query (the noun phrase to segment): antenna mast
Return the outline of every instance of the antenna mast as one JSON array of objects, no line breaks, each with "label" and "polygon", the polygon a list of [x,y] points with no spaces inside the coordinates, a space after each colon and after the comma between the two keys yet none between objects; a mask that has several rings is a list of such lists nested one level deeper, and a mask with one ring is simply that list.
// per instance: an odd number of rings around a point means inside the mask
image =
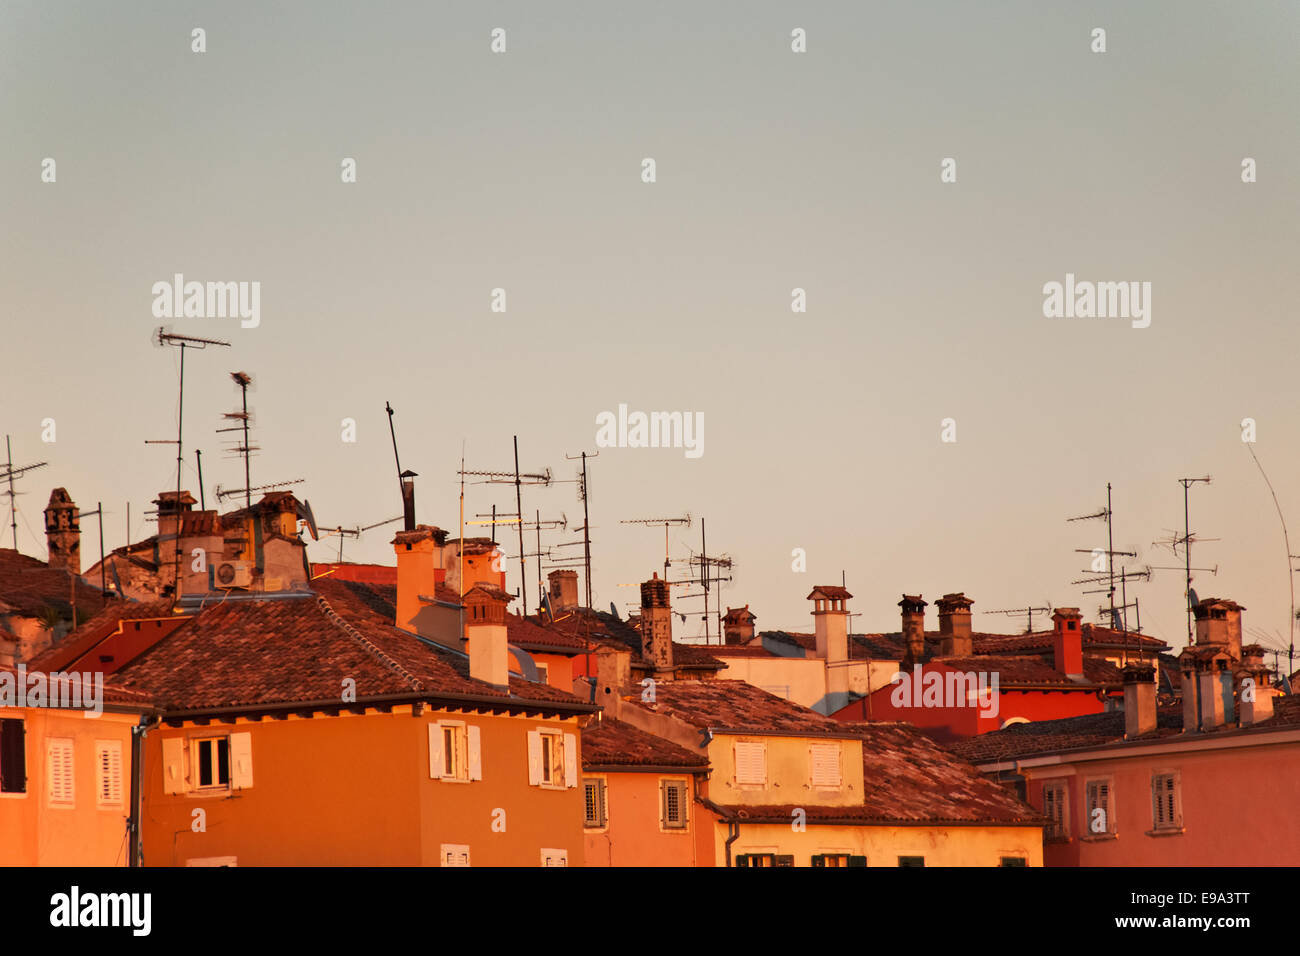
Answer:
[{"label": "antenna mast", "polygon": [[11,514],[11,525],[14,551],[18,550],[16,531],[17,531],[17,522],[16,495],[20,493],[14,490],[14,479],[23,475],[27,472],[46,466],[46,461],[24,466],[14,467],[12,460],[12,454],[10,436],[6,435],[7,460],[4,474],[0,475],[0,480],[7,479],[9,489],[6,493],[10,500]]}]

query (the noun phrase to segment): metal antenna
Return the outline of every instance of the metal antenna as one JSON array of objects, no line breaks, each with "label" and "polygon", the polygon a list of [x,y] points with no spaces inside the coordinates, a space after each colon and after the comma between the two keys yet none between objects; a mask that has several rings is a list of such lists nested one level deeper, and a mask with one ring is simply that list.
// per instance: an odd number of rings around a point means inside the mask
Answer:
[{"label": "metal antenna", "polygon": [[394,410],[387,401],[385,406],[388,417],[395,459],[399,480],[399,488],[403,505],[404,531],[415,531],[415,511],[413,478],[418,477],[418,473],[402,470],[400,463],[393,419]]},{"label": "metal antenna", "polygon": [[279,482],[248,488],[223,489],[219,484],[214,488],[214,494],[218,502],[243,494],[248,501],[252,491],[269,491],[297,484],[303,483],[306,479],[296,479],[287,481]]},{"label": "metal antenna", "polygon": [[669,526],[681,526],[690,527],[692,522],[691,516],[688,512],[685,516],[678,518],[633,519],[621,520],[619,524],[633,524],[653,526],[663,525],[665,537],[665,559],[664,568],[665,572],[664,579],[667,581],[671,562],[669,552]]},{"label": "metal antenna", "polygon": [[1252,443],[1244,443],[1251,455],[1272,496],[1282,529],[1287,556],[1289,589],[1290,589],[1289,637],[1289,662],[1294,656],[1294,633],[1296,616],[1295,597],[1294,572],[1290,564],[1293,557],[1290,552],[1289,539],[1284,517],[1275,491],[1256,455]]},{"label": "metal antenna", "polygon": [[1032,621],[1034,612],[1047,613],[1051,613],[1052,607],[1041,607],[1029,606],[1020,608],[984,611],[984,613],[1005,615],[1010,616],[1023,616],[1027,615],[1028,623],[1025,633],[1033,633],[1033,626]]},{"label": "metal antenna", "polygon": [[1207,475],[1199,478],[1180,478],[1179,483],[1183,486],[1184,492],[1185,516],[1185,528],[1182,542],[1185,547],[1186,598],[1187,612],[1187,645],[1191,646],[1193,642],[1193,620],[1190,553],[1193,536],[1190,530],[1189,505],[1189,490],[1192,485],[1198,483],[1208,483],[1212,481],[1211,476]]},{"label": "metal antenna", "polygon": [[[1113,546],[1113,512],[1111,503],[1112,487],[1110,482],[1107,482],[1107,500],[1105,508],[1092,514],[1067,519],[1067,523],[1086,520],[1104,519],[1106,523],[1108,539],[1108,545],[1106,551],[1107,563],[1108,592],[1110,604],[1110,624],[1114,624],[1115,609],[1114,600],[1115,592],[1113,566],[1115,556],[1137,557],[1136,552],[1126,552],[1116,551]],[[1093,553],[1096,549],[1076,549],[1076,553]]]},{"label": "metal antenna", "polygon": [[9,489],[5,493],[10,500],[11,516],[11,525],[14,551],[18,551],[17,538],[17,519],[16,496],[21,493],[14,490],[14,479],[22,476],[26,473],[45,466],[48,462],[43,462],[17,467],[13,466],[10,436],[6,435],[6,442],[7,458],[4,472],[0,476],[0,480],[7,480]]},{"label": "metal antenna", "polygon": [[[180,355],[178,405],[177,462],[177,485],[175,506],[177,519],[177,533],[174,549],[174,574],[173,599],[178,600],[181,595],[180,561],[181,487],[183,479],[183,410],[185,350],[189,348],[202,350],[209,346],[230,347],[230,343],[226,341],[181,335],[167,332],[163,327],[159,327],[154,334],[155,343],[160,347],[180,347]],[[146,443],[165,443],[156,441]]]},{"label": "metal antenna", "polygon": [[102,502],[97,502],[97,509],[92,512],[79,512],[78,517],[83,518],[95,516],[98,520],[99,540],[101,588],[101,596],[107,596],[106,576],[103,531],[103,511]]},{"label": "metal antenna", "polygon": [[[587,600],[586,605],[589,610],[592,606],[592,595],[589,515],[588,511],[589,487],[587,471],[587,463],[588,453],[584,451],[580,456],[573,456],[565,455],[567,459],[572,460],[576,457],[581,457],[582,467],[579,486],[579,497],[584,506],[584,521],[583,525],[584,543],[584,562],[585,566],[584,575],[586,595]],[[599,453],[594,451],[589,457],[597,457]]]},{"label": "metal antenna", "polygon": [[252,379],[246,372],[230,372],[232,380],[240,387],[242,396],[242,411],[225,413],[223,417],[229,420],[238,421],[240,424],[231,428],[217,429],[218,432],[242,431],[243,435],[242,443],[238,442],[233,450],[244,458],[246,507],[251,507],[251,499],[250,456],[252,452],[258,449],[250,445],[249,438],[250,415],[247,404],[247,392]]}]

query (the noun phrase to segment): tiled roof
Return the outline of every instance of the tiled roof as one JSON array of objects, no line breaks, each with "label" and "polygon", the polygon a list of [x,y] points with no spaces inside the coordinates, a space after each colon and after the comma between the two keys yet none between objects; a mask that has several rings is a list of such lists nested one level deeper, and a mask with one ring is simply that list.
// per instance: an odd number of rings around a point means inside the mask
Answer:
[{"label": "tiled roof", "polygon": [[988,672],[997,674],[1000,688],[1028,685],[1048,684],[1090,690],[1099,685],[1123,685],[1121,670],[1109,661],[1084,657],[1083,662],[1083,682],[1074,681],[1038,656],[995,656],[937,657],[930,662],[941,664],[963,672]]},{"label": "tiled roof", "polygon": [[853,596],[845,587],[832,585],[828,586],[823,585],[814,587],[806,599],[812,599],[816,597],[828,599],[851,599]]},{"label": "tiled roof", "polygon": [[67,635],[60,641],[37,655],[27,665],[33,668],[57,670],[76,660],[117,629],[122,621],[141,620],[173,617],[172,602],[168,600],[141,602],[115,600],[109,602],[101,612]]},{"label": "tiled roof", "polygon": [[[60,569],[51,569],[47,563],[9,548],[0,548],[0,602],[8,606],[5,612],[24,617],[36,617],[48,608],[70,619],[72,582],[68,573]],[[79,617],[97,612],[105,603],[100,590],[77,577],[76,586],[76,599]]]},{"label": "tiled roof", "polygon": [[[588,633],[593,648],[604,645],[631,651],[633,666],[651,667],[641,654],[641,636],[636,627],[608,613],[577,608],[569,613],[561,616],[551,626],[581,641]],[[707,671],[717,671],[726,667],[725,663],[714,657],[709,646],[687,644],[675,641],[673,645],[674,667]]]},{"label": "tiled roof", "polygon": [[[1050,630],[1016,635],[1005,635],[981,633],[973,635],[975,652],[981,654],[1014,654],[1038,650],[1046,652],[1051,651],[1054,645],[1054,632]],[[1134,632],[1126,632],[1085,623],[1081,629],[1081,640],[1084,650],[1099,650],[1104,647],[1119,649],[1125,647],[1150,651],[1165,649],[1167,645],[1164,641]]]},{"label": "tiled roof", "polygon": [[[1015,824],[1040,825],[1043,819],[1036,810],[1018,799],[1013,792],[985,778],[970,764],[941,747],[912,726],[903,723],[875,722],[841,725],[862,740],[865,791],[863,804],[847,807],[802,805],[808,824],[841,822],[858,825],[925,824]],[[713,804],[728,819],[789,824],[797,805],[772,805],[754,806]]]},{"label": "tiled roof", "polygon": [[736,680],[711,679],[707,680],[657,680],[655,687],[655,704],[641,703],[638,698],[628,702],[632,705],[673,717],[703,729],[761,735],[765,733],[818,736],[846,736],[844,724],[762,690],[744,681]]},{"label": "tiled roof", "polygon": [[525,649],[536,648],[574,655],[584,653],[588,645],[580,637],[555,627],[541,625],[535,617],[522,617],[516,614],[506,614],[508,641]]},{"label": "tiled roof", "polygon": [[511,677],[508,695],[488,684],[468,677],[468,658],[400,630],[370,604],[375,595],[374,585],[324,579],[316,582],[319,595],[263,600],[235,600],[212,604],[117,673],[124,686],[152,691],[163,707],[174,712],[209,709],[246,709],[297,703],[342,701],[343,679],[353,679],[357,699],[387,696],[415,699],[496,698],[506,705],[526,701],[559,705],[569,710],[586,710],[588,705],[559,688]]},{"label": "tiled roof", "polygon": [[630,768],[641,767],[674,767],[705,769],[709,766],[707,755],[703,753],[696,754],[674,743],[603,714],[600,719],[592,722],[582,730],[581,751],[584,768],[625,766]]}]

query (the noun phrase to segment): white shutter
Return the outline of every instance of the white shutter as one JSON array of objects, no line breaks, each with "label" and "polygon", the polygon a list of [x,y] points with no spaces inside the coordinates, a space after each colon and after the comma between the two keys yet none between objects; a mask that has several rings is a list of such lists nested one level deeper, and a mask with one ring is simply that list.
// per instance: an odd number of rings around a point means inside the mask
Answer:
[{"label": "white shutter", "polygon": [[578,787],[578,753],[577,738],[575,734],[569,733],[564,735],[565,785],[568,789]]},{"label": "white shutter", "polygon": [[542,780],[542,755],[541,751],[542,745],[541,736],[539,732],[535,730],[527,733],[529,785],[534,786],[540,785]]},{"label": "white shutter", "polygon": [[253,773],[251,749],[251,733],[247,732],[230,734],[230,784],[232,789],[237,790],[247,789],[253,787]]},{"label": "white shutter", "polygon": [[51,738],[47,745],[47,789],[49,802],[55,804],[73,805],[75,796],[74,765],[74,747],[72,739],[60,738]]},{"label": "white shutter", "polygon": [[164,794],[176,794],[186,792],[183,762],[185,742],[181,737],[163,738],[162,744],[164,769],[163,776]]},{"label": "white shutter", "polygon": [[841,747],[836,744],[818,744],[811,747],[812,783],[814,787],[829,788],[838,788],[842,786],[841,760]]},{"label": "white shutter", "polygon": [[735,747],[736,780],[740,784],[766,784],[766,757],[765,744],[761,742],[736,742]]},{"label": "white shutter", "polygon": [[123,786],[122,777],[122,746],[120,741],[96,741],[96,765],[98,777],[97,786],[97,804],[102,807],[120,807],[122,803]]},{"label": "white shutter", "polygon": [[433,779],[441,779],[444,766],[443,743],[443,734],[441,724],[435,722],[428,725],[429,745],[429,776]]},{"label": "white shutter", "polygon": [[468,766],[469,780],[482,780],[481,738],[479,726],[472,725],[467,728],[468,748]]}]

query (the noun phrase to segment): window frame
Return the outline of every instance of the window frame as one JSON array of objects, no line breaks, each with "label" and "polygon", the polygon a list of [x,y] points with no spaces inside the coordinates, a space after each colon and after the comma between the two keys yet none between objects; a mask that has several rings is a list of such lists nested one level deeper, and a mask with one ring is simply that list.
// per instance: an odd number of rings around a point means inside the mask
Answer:
[{"label": "window frame", "polygon": [[[440,866],[455,868],[472,866],[470,846],[461,844],[445,844],[440,844]],[[464,862],[448,862],[449,858],[454,859],[463,853]]]},{"label": "window frame", "polygon": [[[1067,842],[1070,838],[1069,797],[1069,788],[1067,782],[1061,778],[1042,781],[1042,808],[1044,815],[1048,817],[1050,822],[1044,833],[1044,842]],[[1048,795],[1049,791],[1060,796],[1052,801],[1059,809],[1054,813],[1048,809],[1049,800]]]},{"label": "window frame", "polygon": [[[538,735],[541,746],[540,786],[549,789],[565,789],[564,772],[565,768],[564,735],[563,731],[549,728],[539,728]],[[548,777],[548,762],[550,772]]]},{"label": "window frame", "polygon": [[[96,802],[97,809],[115,810],[124,808],[125,804],[122,740],[95,740]],[[114,799],[111,787],[116,784],[116,795]],[[109,757],[110,765],[105,766],[105,757]],[[115,768],[111,765],[115,760]]]},{"label": "window frame", "polygon": [[[733,745],[733,774],[735,786],[739,788],[766,789],[769,781],[769,767],[767,741],[736,740]],[[742,763],[740,757],[742,747],[756,747],[762,758],[762,779],[757,781],[753,780],[743,780],[741,776],[741,769]]]},{"label": "window frame", "polygon": [[[230,735],[216,735],[194,736],[189,740],[190,770],[190,791],[197,793],[210,793],[231,791],[232,768]],[[202,784],[202,750],[205,743],[213,744],[211,752],[211,766],[213,782],[209,784]],[[224,783],[220,781],[220,745],[223,740],[226,746],[226,779]]]},{"label": "window frame", "polygon": [[[1086,778],[1083,783],[1084,802],[1084,815],[1082,837],[1098,840],[1115,838],[1117,831],[1114,810],[1114,778],[1108,775]],[[1099,805],[1105,812],[1106,829],[1098,832],[1092,829],[1092,812]],[[1094,807],[1094,793],[1105,787],[1105,800]]]},{"label": "window frame", "polygon": [[[840,790],[844,788],[844,761],[843,747],[836,743],[815,743],[809,745],[809,783],[811,788],[815,790]],[[834,754],[836,783],[832,784],[817,782],[817,756],[818,752],[829,752]]]},{"label": "window frame", "polygon": [[[1185,831],[1182,801],[1181,772],[1177,770],[1156,770],[1151,772],[1152,828],[1148,833],[1154,835],[1177,834]],[[1170,781],[1169,795],[1172,797],[1171,820],[1161,824],[1159,811],[1162,804],[1158,790],[1161,781]]]},{"label": "window frame", "polygon": [[[679,777],[660,777],[660,831],[666,833],[683,833],[689,831],[691,818],[689,807],[691,800],[691,790],[688,779]],[[670,790],[679,791],[679,823],[670,823],[668,813],[668,794]]]},{"label": "window frame", "polygon": [[[603,832],[609,828],[607,778],[601,774],[592,776],[584,776],[582,781],[584,813],[584,831],[591,832]],[[586,813],[588,804],[587,795],[588,788],[593,786],[596,790],[596,823],[591,822],[593,818]]]},{"label": "window frame", "polygon": [[[75,768],[76,756],[75,739],[67,737],[46,737],[46,770],[47,806],[52,809],[76,809],[76,777]],[[66,743],[67,757],[67,799],[60,799],[54,789],[55,759],[55,750],[63,750]]]},{"label": "window frame", "polygon": [[[19,767],[6,769],[8,765],[0,762],[0,798],[25,798],[28,793],[28,782],[27,731],[25,718],[20,717],[14,718],[0,718],[0,761],[3,761],[4,748],[3,743],[5,736],[17,736],[18,740],[15,750],[20,763]],[[16,788],[6,789],[4,785],[20,772],[21,780]]]},{"label": "window frame", "polygon": [[[567,849],[553,848],[542,848],[540,852],[540,866],[544,868],[564,867],[568,867],[568,856]],[[558,860],[561,862],[549,862],[549,860]]]}]

